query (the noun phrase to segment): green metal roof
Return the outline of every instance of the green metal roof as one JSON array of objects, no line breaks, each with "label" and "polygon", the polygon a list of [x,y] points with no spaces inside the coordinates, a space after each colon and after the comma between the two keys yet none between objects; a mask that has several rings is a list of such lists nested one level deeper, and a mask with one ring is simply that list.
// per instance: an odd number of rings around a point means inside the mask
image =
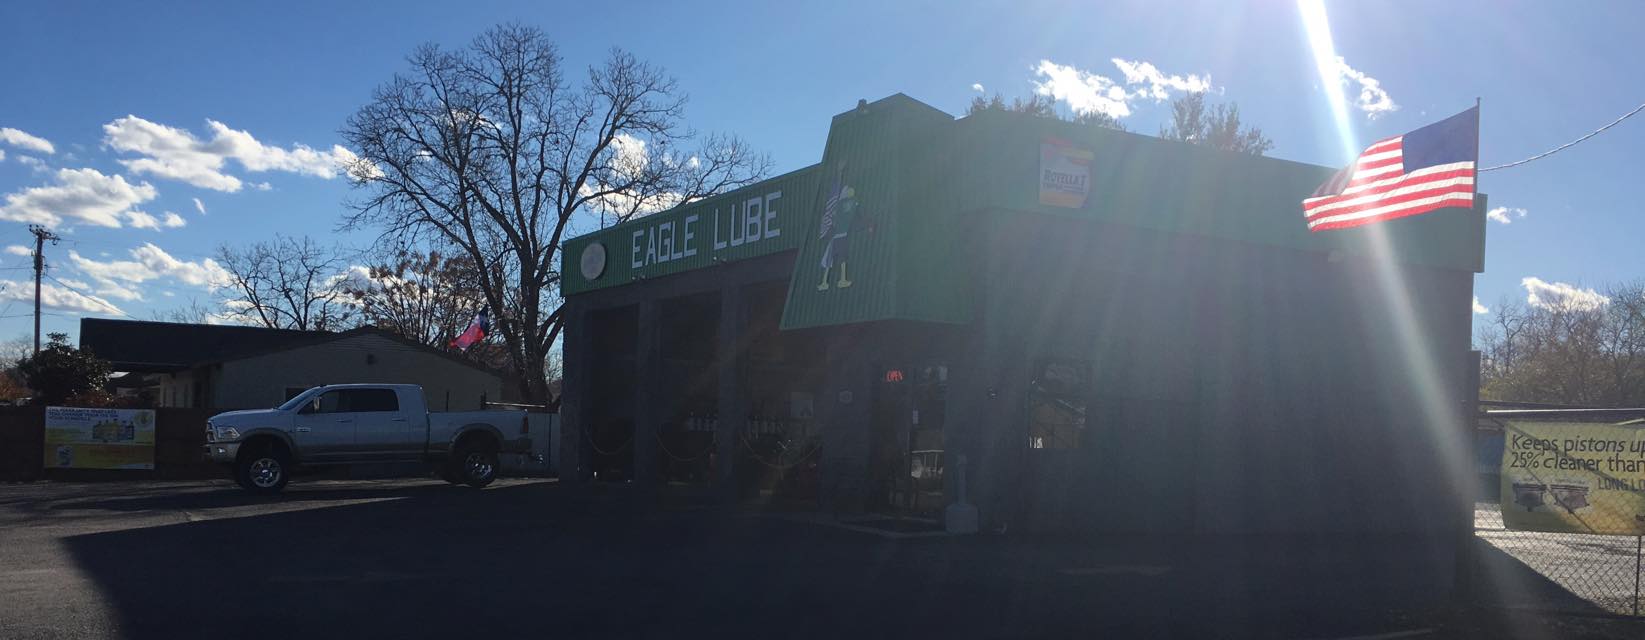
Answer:
[{"label": "green metal roof", "polygon": [[794,249],[805,234],[817,181],[817,164],[731,192],[634,219],[618,225],[566,241],[562,251],[562,293],[568,296],[704,267]]},{"label": "green metal roof", "polygon": [[[786,329],[892,319],[962,323],[970,320],[973,286],[962,269],[972,234],[987,229],[982,216],[1052,215],[1100,220],[1146,228],[1299,250],[1373,256],[1392,248],[1393,259],[1410,264],[1475,272],[1483,270],[1484,217],[1480,210],[1452,209],[1355,229],[1309,233],[1299,203],[1332,173],[1332,168],[1215,150],[1157,138],[1016,113],[991,111],[959,119],[899,93],[838,115],[833,120],[821,163],[721,196],[683,206],[567,241],[563,255],[566,295],[779,251],[799,250],[781,325]],[[1082,207],[1060,207],[1041,204],[1041,145],[1051,141],[1090,152],[1088,194]],[[607,253],[598,278],[584,278],[581,262],[594,243]],[[758,241],[732,245],[734,220],[758,234]],[[778,192],[771,223],[765,224],[765,197]],[[823,216],[830,197],[843,194],[831,216]],[[751,225],[750,210],[760,210],[758,229]],[[839,286],[842,261],[848,286]]]}]

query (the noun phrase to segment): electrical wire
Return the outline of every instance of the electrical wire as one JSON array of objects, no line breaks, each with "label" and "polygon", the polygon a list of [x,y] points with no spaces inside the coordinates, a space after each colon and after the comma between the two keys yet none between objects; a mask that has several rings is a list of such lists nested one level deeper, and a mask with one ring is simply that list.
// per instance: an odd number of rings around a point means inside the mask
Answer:
[{"label": "electrical wire", "polygon": [[68,284],[58,279],[54,276],[49,274],[44,274],[45,278],[71,291],[84,297],[99,301],[106,305],[109,311],[128,318],[136,319],[129,314],[96,296],[86,292],[79,288]]},{"label": "electrical wire", "polygon": [[1645,102],[1636,108],[1602,127],[1579,138],[1548,151],[1518,161],[1486,168],[1478,170],[1482,172],[1491,171],[1514,167],[1547,157],[1573,146],[1597,135],[1629,118],[1645,109]]}]

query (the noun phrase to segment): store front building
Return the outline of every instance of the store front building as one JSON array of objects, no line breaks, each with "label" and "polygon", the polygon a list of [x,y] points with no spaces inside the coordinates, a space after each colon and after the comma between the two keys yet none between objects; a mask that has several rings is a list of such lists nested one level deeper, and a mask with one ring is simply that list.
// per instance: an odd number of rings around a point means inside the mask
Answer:
[{"label": "store front building", "polygon": [[989,530],[1209,533],[1439,532],[1455,529],[1467,459],[1472,279],[1483,268],[1484,204],[1359,229],[1309,234],[1298,203],[1333,171],[1329,168],[1212,150],[1139,135],[1014,113],[986,112],[960,119],[899,94],[835,116],[819,163],[728,193],[569,240],[562,251],[566,313],[561,481],[694,485],[751,501],[784,501],[830,511],[936,515],[964,495]]}]

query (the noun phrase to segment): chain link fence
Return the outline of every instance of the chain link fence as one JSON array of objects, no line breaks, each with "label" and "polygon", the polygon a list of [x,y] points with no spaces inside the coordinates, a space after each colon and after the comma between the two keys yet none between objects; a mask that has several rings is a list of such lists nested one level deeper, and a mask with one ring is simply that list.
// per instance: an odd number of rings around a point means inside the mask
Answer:
[{"label": "chain link fence", "polygon": [[[1554,482],[1514,487],[1513,495],[1505,503],[1500,493],[1504,436],[1512,429],[1505,420],[1522,412],[1494,411],[1481,418],[1476,439],[1479,491],[1474,510],[1474,544],[1470,578],[1476,598],[1481,604],[1577,614],[1641,617],[1645,610],[1641,581],[1645,578],[1645,540],[1638,536],[1540,532],[1508,529],[1504,524],[1503,509],[1528,509],[1546,504],[1558,509],[1579,509],[1583,495],[1562,491],[1565,487]],[[1617,415],[1608,413],[1589,416],[1573,412],[1560,419],[1615,424]]]}]

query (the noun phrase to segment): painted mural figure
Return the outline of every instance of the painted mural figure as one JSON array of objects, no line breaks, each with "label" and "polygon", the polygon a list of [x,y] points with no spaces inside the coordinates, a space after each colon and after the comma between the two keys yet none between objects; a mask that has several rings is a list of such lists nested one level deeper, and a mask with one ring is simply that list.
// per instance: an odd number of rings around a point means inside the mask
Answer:
[{"label": "painted mural figure", "polygon": [[827,291],[830,287],[830,273],[837,265],[838,275],[833,287],[843,289],[853,285],[848,276],[847,265],[850,255],[850,233],[864,215],[854,189],[845,183],[844,177],[846,168],[843,162],[839,167],[829,190],[820,223],[819,238],[827,242],[820,262],[822,277],[816,290]]}]

